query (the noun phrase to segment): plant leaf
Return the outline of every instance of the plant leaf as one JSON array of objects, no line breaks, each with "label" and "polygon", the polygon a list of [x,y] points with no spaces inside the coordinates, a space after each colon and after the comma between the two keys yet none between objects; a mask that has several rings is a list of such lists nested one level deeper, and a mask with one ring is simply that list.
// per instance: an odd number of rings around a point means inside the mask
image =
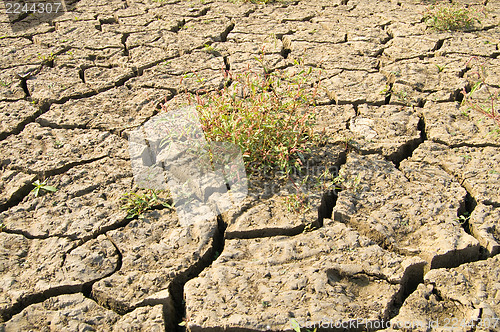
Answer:
[{"label": "plant leaf", "polygon": [[57,188],[52,186],[43,185],[42,187],[41,185],[41,188],[47,191],[53,192],[57,191]]},{"label": "plant leaf", "polygon": [[299,323],[295,320],[297,319],[292,318],[291,320],[290,318],[290,323],[292,328],[297,332],[301,332],[301,331]]}]

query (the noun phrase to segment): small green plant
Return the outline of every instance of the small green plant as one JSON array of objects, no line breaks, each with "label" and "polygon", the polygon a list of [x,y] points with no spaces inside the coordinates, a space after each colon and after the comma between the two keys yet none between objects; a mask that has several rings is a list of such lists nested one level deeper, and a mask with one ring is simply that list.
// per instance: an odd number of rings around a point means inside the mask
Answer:
[{"label": "small green plant", "polygon": [[285,199],[285,204],[287,208],[288,211],[294,213],[304,213],[308,212],[312,208],[305,193],[300,192],[294,194],[288,195]]},{"label": "small green plant", "polygon": [[122,199],[123,205],[122,203],[121,209],[126,210],[128,219],[136,217],[140,218],[140,219],[144,217],[144,212],[151,209],[155,207],[163,206],[172,210],[173,206],[167,202],[161,202],[158,196],[158,192],[154,190],[148,189],[145,194],[131,193],[126,193]]},{"label": "small green plant", "polygon": [[[463,98],[461,104],[468,106],[467,111],[473,110],[484,115],[489,118],[495,121],[498,127],[500,128],[500,112],[498,104],[500,97],[500,90],[489,86],[486,82],[486,73],[485,62],[479,64],[479,69],[473,72],[472,75],[477,77],[469,92],[463,87],[462,92]],[[479,91],[485,92],[487,96],[486,101],[481,101],[474,96],[479,93]],[[477,57],[473,57],[466,63],[467,67],[473,60],[479,61]]]},{"label": "small green plant", "polygon": [[262,301],[262,305],[265,309],[266,308],[271,306],[271,303],[268,301]]},{"label": "small green plant", "polygon": [[469,116],[469,110],[465,109],[462,109],[461,111],[461,115],[468,118]]},{"label": "small green plant", "polygon": [[63,147],[64,145],[64,143],[58,140],[56,140],[53,144],[53,145],[55,149],[59,149]]},{"label": "small green plant", "polygon": [[445,67],[446,69],[447,64],[442,66],[441,66],[437,64],[434,65],[437,67],[439,73],[444,71]]},{"label": "small green plant", "polygon": [[319,83],[313,77],[313,68],[300,68],[297,72],[276,70],[270,73],[265,70],[263,75],[254,72],[249,70],[242,73],[226,73],[232,84],[219,91],[191,95],[191,103],[196,105],[205,136],[210,141],[230,142],[240,146],[248,173],[257,172],[265,168],[278,169],[283,172],[285,178],[294,169],[299,169],[303,162],[303,153],[307,151],[313,135],[312,128],[315,122],[314,101]]},{"label": "small green plant", "polygon": [[315,179],[316,183],[314,185],[315,189],[318,189],[324,192],[328,190],[330,190],[334,187],[334,183],[333,182],[334,176],[330,171],[328,168],[325,168],[321,174]]},{"label": "small green plant", "polygon": [[384,95],[385,98],[388,98],[391,94],[392,86],[390,84],[386,84],[385,88],[382,90],[380,92],[381,95]]},{"label": "small green plant", "polygon": [[393,70],[395,71],[391,71],[390,74],[391,74],[395,77],[400,77],[401,75],[401,70]]},{"label": "small green plant", "polygon": [[53,192],[57,191],[57,188],[50,186],[46,184],[46,181],[40,182],[40,180],[36,180],[31,184],[35,187],[32,191],[36,198],[37,197],[41,194],[41,191]]},{"label": "small green plant", "polygon": [[210,54],[217,56],[221,54],[220,53],[214,46],[207,44],[206,43],[203,47],[203,51]]},{"label": "small green plant", "polygon": [[221,56],[221,54],[218,49],[217,50],[214,46],[207,44],[205,44],[203,48],[203,51],[207,53],[211,54],[215,56]]},{"label": "small green plant", "polygon": [[343,141],[344,145],[346,151],[350,152],[351,151],[359,151],[360,145],[360,143],[356,142],[352,136],[346,136],[348,137],[344,137],[342,141]]},{"label": "small green plant", "polygon": [[393,91],[393,93],[396,97],[399,102],[407,106],[409,106],[411,105],[410,101],[410,97],[409,97],[407,92],[403,90],[398,90],[400,91]]},{"label": "small green plant", "polygon": [[459,156],[465,159],[465,160],[470,161],[472,158],[470,155],[466,154],[462,155]]},{"label": "small green plant", "polygon": [[456,221],[461,224],[463,225],[469,222],[470,217],[471,217],[469,213],[468,212],[464,212],[464,213],[458,216],[455,220]]},{"label": "small green plant", "polygon": [[49,55],[43,55],[40,53],[39,52],[37,56],[42,62],[42,64],[47,65],[52,65],[54,61],[57,57],[54,53],[51,52]]},{"label": "small green plant", "polygon": [[13,83],[11,82],[6,82],[2,80],[0,80],[0,86],[4,87],[8,87]]},{"label": "small green plant", "polygon": [[5,228],[6,226],[2,223],[4,222],[0,222],[0,232],[2,232]]},{"label": "small green plant", "polygon": [[475,23],[480,23],[479,18],[479,12],[456,4],[441,4],[429,6],[423,16],[424,20],[428,26],[436,30],[443,31],[449,31],[468,30],[472,29]]},{"label": "small green plant", "polygon": [[[306,194],[310,178],[308,174],[299,181],[295,180],[289,174],[288,179],[293,186],[294,193],[289,195],[285,197],[285,205],[288,211],[296,214],[309,212],[312,208],[311,203],[307,194]],[[317,178],[315,182],[320,182]],[[316,187],[317,183],[313,186]]]},{"label": "small green plant", "polygon": [[335,189],[338,190],[350,190],[354,192],[357,192],[360,188],[360,177],[358,174],[356,177],[352,178],[346,178],[344,173],[342,169],[337,176],[333,179],[333,183],[335,184]]},{"label": "small green plant", "polygon": [[[292,318],[290,320],[291,327],[294,329],[295,332],[300,332],[302,331],[300,325],[297,321],[296,319]],[[314,330],[304,329],[303,332],[316,332],[317,330],[317,328],[314,328]]]},{"label": "small green plant", "polygon": [[304,233],[310,232],[317,229],[317,226],[314,225],[314,223],[309,223],[304,227],[303,232]]}]

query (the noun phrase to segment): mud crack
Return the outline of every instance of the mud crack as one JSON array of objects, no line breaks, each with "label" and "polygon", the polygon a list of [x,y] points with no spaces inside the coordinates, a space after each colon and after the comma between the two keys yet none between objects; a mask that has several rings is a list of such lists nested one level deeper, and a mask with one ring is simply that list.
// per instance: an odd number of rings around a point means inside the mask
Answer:
[{"label": "mud crack", "polygon": [[225,238],[224,237],[225,230],[227,226],[220,215],[217,218],[218,228],[214,235],[212,248],[206,252],[206,253],[197,263],[193,265],[186,271],[175,278],[172,282],[169,288],[169,291],[172,297],[174,303],[175,317],[174,321],[175,323],[174,328],[176,332],[182,332],[186,331],[185,327],[180,325],[185,318],[186,312],[184,297],[184,285],[190,280],[199,276],[201,272],[209,267],[218,257],[222,253],[224,249]]}]

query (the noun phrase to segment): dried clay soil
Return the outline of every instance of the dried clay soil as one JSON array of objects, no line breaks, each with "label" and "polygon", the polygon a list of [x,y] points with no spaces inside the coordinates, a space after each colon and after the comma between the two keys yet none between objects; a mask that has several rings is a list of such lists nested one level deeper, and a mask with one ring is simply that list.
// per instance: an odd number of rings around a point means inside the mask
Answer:
[{"label": "dried clay soil", "polygon": [[[462,89],[469,89],[479,64],[484,64],[485,83],[492,89],[500,89],[500,1],[458,0],[452,2],[482,8],[487,14],[468,31],[440,32],[429,28],[421,17],[431,0],[306,0],[261,4],[232,1],[77,0],[68,2],[68,11],[48,21],[42,16],[18,17],[13,26],[6,15],[0,16],[0,222],[5,226],[0,234],[0,331],[275,331],[292,331],[295,323],[324,330],[394,330],[439,331],[454,326],[456,331],[500,331],[500,154],[500,136],[493,121],[460,105]],[[162,207],[146,212],[143,218],[128,219],[120,200],[125,193],[137,191],[129,159],[127,134],[160,112],[162,107],[175,110],[188,92],[219,90],[228,81],[225,73],[267,69],[293,71],[299,65],[321,69],[322,79],[318,98],[316,130],[326,132],[326,143],[316,158],[326,165],[339,168],[346,177],[360,180],[357,189],[321,193],[309,215],[290,213],[280,193],[250,195],[241,206],[212,220],[186,227],[180,225],[175,211]],[[35,197],[31,183],[39,179],[59,190]],[[411,322],[423,324],[418,327],[403,327]]]}]

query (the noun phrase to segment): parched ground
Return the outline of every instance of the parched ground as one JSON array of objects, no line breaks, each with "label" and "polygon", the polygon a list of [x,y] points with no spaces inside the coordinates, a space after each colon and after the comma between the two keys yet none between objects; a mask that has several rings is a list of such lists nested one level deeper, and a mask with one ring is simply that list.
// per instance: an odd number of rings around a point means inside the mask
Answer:
[{"label": "parched ground", "polygon": [[[500,134],[493,120],[460,104],[463,89],[469,91],[479,70],[491,91],[500,90],[500,2],[491,0],[452,0],[483,12],[471,31],[439,32],[428,28],[422,17],[432,0],[310,0],[260,4],[224,1],[78,0],[68,3],[68,12],[48,19],[43,15],[0,16],[0,219],[0,331],[200,331],[292,331],[296,324],[312,330],[417,330],[500,331],[500,149]],[[156,208],[141,218],[129,219],[121,207],[123,194],[136,191],[128,151],[128,133],[162,111],[179,107],[188,92],[217,90],[227,82],[227,74],[250,70],[261,73],[263,68],[293,72],[303,66],[321,70],[316,129],[327,134],[322,148],[310,159],[341,170],[344,178],[359,181],[355,188],[320,193],[308,215],[290,212],[279,190],[260,194],[254,187],[243,205],[201,225],[181,226],[174,210]],[[34,180],[45,180],[58,191],[36,197],[31,191]],[[476,94],[484,102],[485,90]]]}]

